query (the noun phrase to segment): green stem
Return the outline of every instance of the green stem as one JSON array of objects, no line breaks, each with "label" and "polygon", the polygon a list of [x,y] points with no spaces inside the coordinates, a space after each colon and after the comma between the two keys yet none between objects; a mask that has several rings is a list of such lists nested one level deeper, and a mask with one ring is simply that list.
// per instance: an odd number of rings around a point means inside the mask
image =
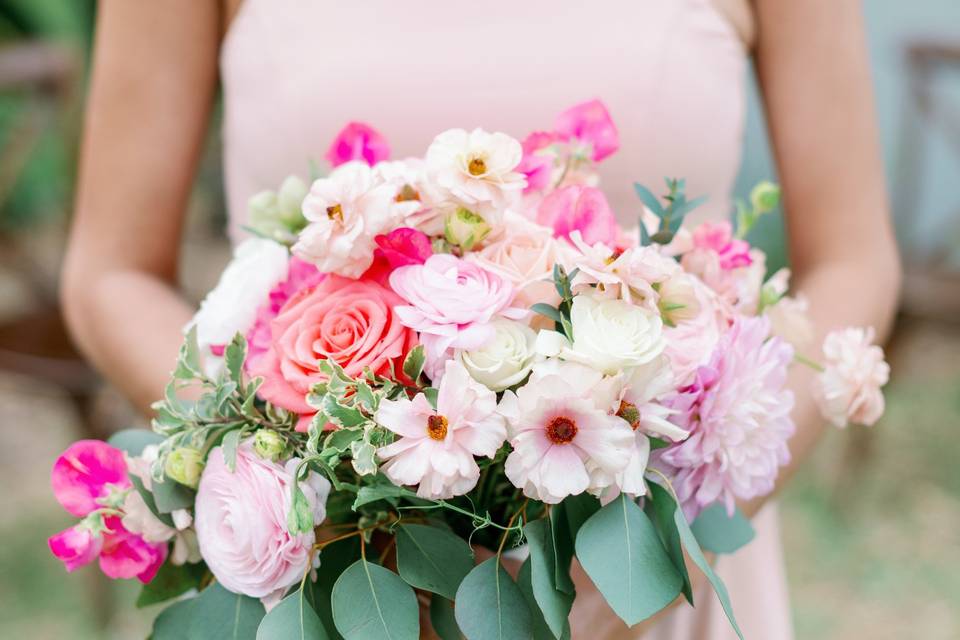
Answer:
[{"label": "green stem", "polygon": [[817,362],[807,358],[799,354],[794,354],[794,360],[799,363],[805,365],[818,372],[822,373],[826,370],[822,365]]}]

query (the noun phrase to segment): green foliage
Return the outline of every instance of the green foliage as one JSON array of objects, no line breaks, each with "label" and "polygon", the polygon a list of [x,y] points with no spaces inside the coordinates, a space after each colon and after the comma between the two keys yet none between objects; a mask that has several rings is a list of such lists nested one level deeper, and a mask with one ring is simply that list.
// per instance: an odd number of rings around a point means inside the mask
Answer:
[{"label": "green foliage", "polygon": [[332,604],[333,616],[336,627],[346,640],[418,640],[420,628],[418,603],[413,589],[396,574],[382,567],[360,559],[346,569],[335,583],[332,594]]},{"label": "green foliage", "polygon": [[435,593],[431,597],[429,613],[431,624],[436,634],[443,640],[461,640],[463,637],[456,622],[453,602]]},{"label": "green foliage", "polygon": [[455,607],[455,617],[462,633],[470,640],[488,640],[494,638],[501,640],[525,640],[531,637],[533,626],[532,616],[520,589],[500,563],[500,556],[494,556],[475,567],[463,580],[456,594]]},{"label": "green foliage", "polygon": [[332,605],[332,594],[334,586],[339,578],[347,568],[360,558],[360,546],[358,537],[352,537],[325,546],[320,553],[320,566],[316,572],[316,580],[308,584],[309,588],[306,593],[311,603],[321,620],[331,640],[340,640],[341,637],[334,624]]},{"label": "green foliage", "polygon": [[558,581],[557,551],[554,544],[551,519],[543,518],[528,523],[524,528],[524,534],[528,542],[530,552],[531,588],[534,599],[543,617],[545,623],[555,638],[560,638],[566,629],[569,633],[568,618],[574,599],[573,594],[565,591],[566,581]]},{"label": "green foliage", "polygon": [[150,640],[183,640],[188,637],[193,618],[193,614],[198,598],[194,597],[176,602],[167,607],[157,615],[153,622],[152,631],[150,635]]},{"label": "green foliage", "polygon": [[192,589],[199,589],[200,583],[206,572],[205,566],[201,564],[191,564],[175,565],[168,558],[151,581],[143,586],[136,601],[136,607],[144,607],[163,602],[183,594]]},{"label": "green foliage", "polygon": [[192,508],[195,498],[195,492],[189,488],[171,480],[167,479],[163,481],[154,480],[151,488],[157,510],[161,513],[170,513],[174,510]]},{"label": "green foliage", "polygon": [[255,640],[258,627],[265,614],[263,605],[256,599],[228,591],[217,582],[203,590],[194,600],[193,613],[188,629],[187,640]]},{"label": "green foliage", "polygon": [[665,488],[652,482],[648,484],[650,493],[645,503],[644,508],[655,528],[667,553],[683,580],[682,592],[690,605],[694,605],[692,586],[686,566],[685,558],[679,532],[674,521],[675,503]]},{"label": "green foliage", "polygon": [[[558,640],[546,622],[534,595],[531,562],[529,557],[521,566],[517,578],[517,584],[526,602],[531,614],[532,624],[532,640]],[[569,622],[564,619],[564,625],[559,640],[570,640]]]},{"label": "green foliage", "polygon": [[157,445],[161,443],[164,438],[158,434],[144,429],[134,428],[119,431],[111,435],[107,442],[111,445],[126,452],[130,456],[139,456],[147,445]]},{"label": "green foliage", "polygon": [[634,189],[637,195],[646,207],[659,219],[657,230],[650,236],[641,217],[639,226],[641,235],[641,245],[645,246],[651,242],[655,242],[659,244],[669,244],[681,226],[686,215],[705,201],[706,197],[699,197],[689,201],[685,194],[685,180],[665,178],[668,192],[663,198],[666,203],[665,207],[656,195],[646,187],[638,183],[634,183]]},{"label": "green foliage", "polygon": [[416,524],[403,524],[397,528],[397,568],[400,575],[411,586],[441,595],[451,600],[455,599],[458,586],[474,566],[474,556],[470,547],[463,539],[446,529]]},{"label": "green foliage", "polygon": [[298,589],[288,595],[262,618],[256,633],[256,640],[328,640],[328,636],[317,614],[302,589]]},{"label": "green foliage", "polygon": [[755,536],[755,532],[750,522],[738,508],[732,517],[728,515],[724,506],[719,503],[715,503],[701,512],[691,525],[692,531],[702,549],[719,554],[730,554],[748,544]]},{"label": "green foliage", "polygon": [[403,372],[410,380],[414,381],[418,380],[422,372],[425,360],[425,351],[423,345],[417,345],[409,352],[403,363],[402,368]]}]

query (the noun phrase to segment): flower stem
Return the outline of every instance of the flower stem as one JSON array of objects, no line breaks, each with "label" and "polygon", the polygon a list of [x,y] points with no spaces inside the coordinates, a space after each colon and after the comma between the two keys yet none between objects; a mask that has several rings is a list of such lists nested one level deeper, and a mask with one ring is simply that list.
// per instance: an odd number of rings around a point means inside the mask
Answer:
[{"label": "flower stem", "polygon": [[826,370],[822,365],[815,361],[807,358],[799,354],[794,353],[794,360],[798,363],[805,365],[818,372],[822,373]]}]

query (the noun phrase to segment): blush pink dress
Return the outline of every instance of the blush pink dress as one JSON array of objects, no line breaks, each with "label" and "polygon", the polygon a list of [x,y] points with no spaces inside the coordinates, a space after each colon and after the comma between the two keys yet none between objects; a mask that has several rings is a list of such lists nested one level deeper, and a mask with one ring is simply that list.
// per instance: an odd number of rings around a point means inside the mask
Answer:
[{"label": "blush pink dress", "polygon": [[[488,0],[478,3],[377,0],[322,2],[318,0],[245,0],[229,29],[220,54],[225,109],[224,136],[226,186],[233,239],[240,236],[248,198],[259,190],[276,187],[287,174],[307,175],[310,159],[320,161],[333,136],[350,120],[367,121],[386,135],[396,157],[423,154],[434,134],[451,127],[496,129],[520,138],[531,131],[550,127],[558,111],[592,97],[604,100],[619,129],[622,149],[600,166],[602,184],[622,222],[632,224],[640,210],[631,185],[636,180],[660,192],[664,176],[686,177],[690,196],[708,194],[710,200],[695,214],[699,219],[725,217],[731,209],[730,192],[739,167],[744,124],[747,53],[736,31],[708,0],[612,0],[604,2],[529,0]],[[788,640],[792,635],[776,508],[771,504],[754,519],[758,539],[739,552],[718,562],[746,639]],[[678,606],[642,638],[647,639],[734,639],[713,594],[701,589],[696,608]],[[571,620],[575,640],[639,637],[621,625],[585,577]]]}]

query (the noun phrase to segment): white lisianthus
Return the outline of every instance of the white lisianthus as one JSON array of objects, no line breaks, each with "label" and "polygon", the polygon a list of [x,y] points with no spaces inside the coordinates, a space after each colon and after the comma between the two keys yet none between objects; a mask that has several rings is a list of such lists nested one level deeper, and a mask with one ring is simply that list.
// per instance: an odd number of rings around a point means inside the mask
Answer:
[{"label": "white lisianthus", "polygon": [[460,351],[457,356],[472,378],[494,391],[501,391],[521,382],[529,373],[533,365],[538,359],[535,349],[537,334],[523,323],[503,318],[497,318],[491,322],[496,336],[481,348],[468,351]]},{"label": "white lisianthus", "polygon": [[223,272],[216,286],[208,294],[186,329],[196,326],[197,338],[202,354],[209,355],[209,348],[228,344],[238,332],[245,334],[254,323],[258,307],[268,299],[269,291],[288,276],[289,255],[286,247],[276,242],[260,238],[249,238],[238,245],[234,251],[233,259]]},{"label": "white lisianthus", "polygon": [[662,353],[666,345],[663,335],[663,324],[659,315],[647,309],[616,299],[597,299],[586,294],[574,296],[571,312],[571,321],[573,329],[573,342],[557,331],[541,330],[537,340],[537,350],[542,355],[585,364],[609,375],[614,375],[623,370],[649,363]]},{"label": "white lisianthus", "polygon": [[469,208],[481,203],[492,203],[498,208],[503,208],[518,200],[526,183],[524,175],[516,171],[523,155],[521,144],[513,138],[503,133],[490,133],[478,128],[470,132],[462,129],[451,129],[438,135],[427,150],[426,160],[429,173],[435,185],[453,199],[463,203]]}]

